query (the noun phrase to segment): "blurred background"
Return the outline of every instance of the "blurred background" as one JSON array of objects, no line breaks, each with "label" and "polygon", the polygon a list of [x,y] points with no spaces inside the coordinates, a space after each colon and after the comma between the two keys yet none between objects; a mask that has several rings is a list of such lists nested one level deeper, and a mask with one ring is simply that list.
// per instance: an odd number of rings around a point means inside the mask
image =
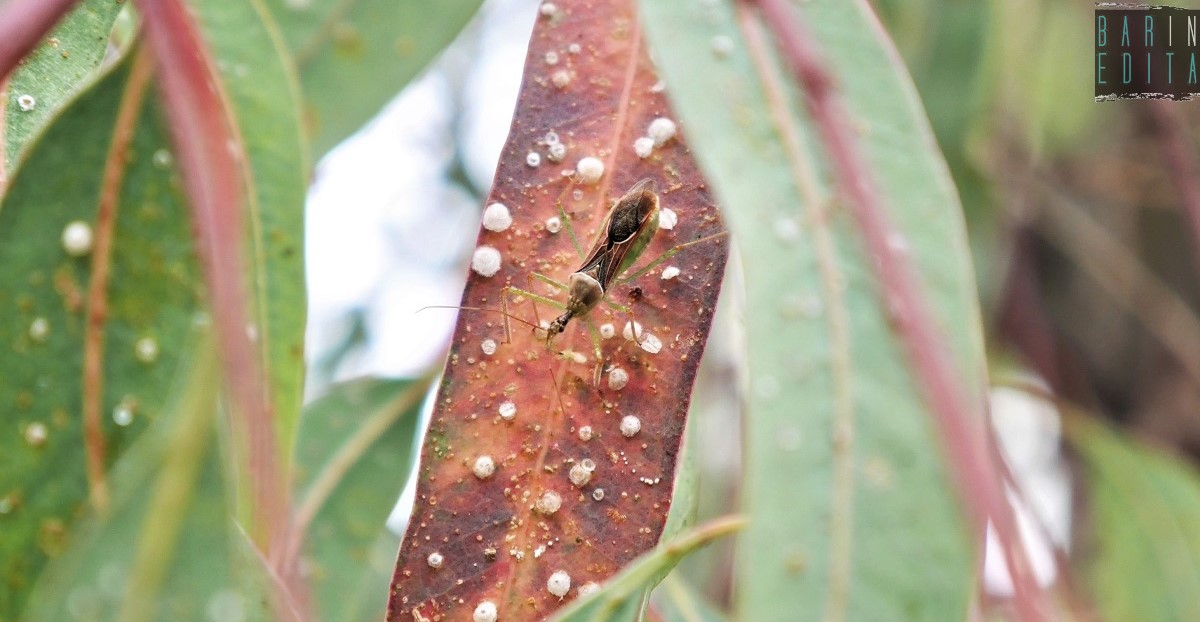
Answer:
[{"label": "blurred background", "polygon": [[[963,201],[988,333],[996,432],[1016,477],[1023,526],[1034,535],[1033,558],[1046,582],[1054,577],[1050,542],[1069,550],[1074,525],[1069,470],[1072,458],[1061,449],[1059,412],[1045,396],[1054,395],[1161,447],[1200,459],[1200,329],[1195,229],[1181,197],[1198,196],[1191,106],[1185,103],[1135,101],[1093,102],[1091,2],[1002,0],[991,1],[877,0],[872,3],[909,67]],[[369,125],[320,161],[307,204],[309,395],[320,395],[333,381],[366,375],[407,376],[438,366],[456,313],[424,306],[458,304],[481,209],[515,104],[526,44],[540,3],[535,0],[489,0],[455,42]],[[705,410],[692,418],[703,462],[702,515],[722,514],[736,494],[739,381],[736,273],[730,275],[694,402]],[[729,544],[705,551],[687,563],[686,571],[719,596],[729,580]],[[1007,578],[989,563],[985,581],[992,594],[1007,593]],[[409,509],[402,502],[389,524],[400,534]]]}]

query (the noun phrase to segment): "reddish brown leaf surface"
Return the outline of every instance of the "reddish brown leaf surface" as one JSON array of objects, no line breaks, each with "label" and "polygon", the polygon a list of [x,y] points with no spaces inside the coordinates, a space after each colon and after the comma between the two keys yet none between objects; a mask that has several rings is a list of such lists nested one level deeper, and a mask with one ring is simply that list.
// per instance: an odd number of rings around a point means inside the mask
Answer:
[{"label": "reddish brown leaf surface", "polygon": [[[500,313],[462,310],[430,428],[421,455],[417,504],[397,561],[388,610],[389,620],[468,620],[481,601],[492,601],[504,621],[541,619],[577,595],[581,584],[603,581],[658,542],[668,513],[675,467],[695,375],[708,333],[727,255],[727,236],[718,235],[688,247],[638,279],[609,288],[608,299],[629,306],[637,320],[663,344],[655,354],[622,337],[627,315],[602,304],[589,314],[592,325],[614,324],[616,336],[601,341],[605,365],[626,370],[629,384],[616,391],[605,380],[593,387],[596,362],[586,322],[574,321],[548,346],[529,326],[514,320],[509,342]],[[661,229],[629,275],[675,246],[724,232],[723,223],[680,133],[642,159],[633,147],[657,117],[673,118],[645,48],[635,9],[630,1],[599,3],[567,0],[539,16],[532,38],[516,113],[487,204],[502,202],[512,213],[513,225],[500,233],[481,228],[478,245],[496,248],[503,258],[499,271],[489,278],[472,271],[462,305],[500,310],[503,287],[511,285],[563,302],[566,295],[531,277],[534,271],[564,283],[581,261],[566,228],[554,234],[545,225],[563,206],[586,252],[612,202],[643,177],[656,180],[663,205],[679,216],[673,229]],[[558,316],[561,310],[510,295],[510,316],[533,323]],[[604,176],[590,185],[573,173],[580,159],[591,156],[604,162]],[[572,588],[562,600],[547,589],[547,581],[556,570],[569,573]],[[597,464],[589,482],[574,486],[569,471],[587,458]],[[555,163],[545,137],[552,131],[566,148],[565,158]],[[481,456],[492,457],[495,474],[481,479],[472,469]],[[550,514],[537,504],[547,491],[561,496],[561,508]],[[628,438],[619,429],[623,416],[639,417],[641,430]],[[499,412],[506,401],[515,406],[516,416],[505,420]],[[585,363],[559,355],[562,350],[586,354]],[[660,278],[669,265],[681,270],[672,280]],[[498,345],[490,356],[483,343],[490,338]],[[540,165],[530,166],[529,153],[539,153]]]}]

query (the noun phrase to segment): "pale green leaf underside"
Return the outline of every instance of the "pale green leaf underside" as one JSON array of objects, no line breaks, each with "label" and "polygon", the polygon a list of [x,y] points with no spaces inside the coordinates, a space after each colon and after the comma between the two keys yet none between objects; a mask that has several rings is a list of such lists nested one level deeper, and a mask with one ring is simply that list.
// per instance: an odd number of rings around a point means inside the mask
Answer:
[{"label": "pale green leaf underside", "polygon": [[[750,374],[742,509],[751,520],[738,545],[738,620],[941,620],[961,618],[974,588],[972,551],[939,449],[939,441],[887,319],[849,212],[836,200],[825,158],[789,75],[783,71],[768,32],[762,31],[767,60],[756,63],[732,3],[708,4],[673,0],[643,3],[644,20],[681,122],[730,221],[744,262]],[[817,0],[803,4],[803,19],[822,49],[860,136],[860,148],[881,190],[886,207],[920,273],[926,294],[966,382],[981,403],[984,366],[980,321],[958,199],[907,74],[863,1]],[[781,104],[771,106],[764,75],[781,83]]]}]

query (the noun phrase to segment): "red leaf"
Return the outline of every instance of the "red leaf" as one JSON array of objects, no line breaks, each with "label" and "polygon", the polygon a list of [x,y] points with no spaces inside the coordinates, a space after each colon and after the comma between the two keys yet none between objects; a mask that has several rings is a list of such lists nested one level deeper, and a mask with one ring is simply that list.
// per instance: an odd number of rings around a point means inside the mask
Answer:
[{"label": "red leaf", "polygon": [[[488,278],[472,271],[461,304],[483,310],[462,310],[421,459],[417,504],[397,561],[388,613],[389,619],[468,619],[481,601],[492,601],[504,621],[542,618],[576,596],[579,585],[603,581],[659,541],[670,504],[674,471],[697,367],[706,341],[727,255],[727,240],[720,216],[680,133],[640,158],[633,146],[657,118],[673,119],[645,47],[632,1],[608,3],[563,2],[540,15],[532,37],[516,113],[487,204],[502,203],[512,214],[512,226],[499,232],[481,228],[478,244],[500,251],[500,270]],[[566,227],[556,234],[545,223],[565,210],[586,253],[612,202],[643,177],[656,180],[662,205],[679,216],[673,229],[660,229],[627,277],[677,245],[700,240],[634,281],[608,289],[607,299],[630,307],[637,321],[663,345],[655,354],[622,337],[627,315],[600,303],[586,319],[596,326],[612,322],[617,336],[601,341],[604,363],[625,370],[629,384],[614,390],[606,378],[593,387],[596,363],[586,321],[575,320],[548,345],[529,325],[558,316],[561,310],[510,295],[511,341],[507,342],[501,299],[506,284],[563,302],[566,295],[530,277],[534,271],[563,283],[581,262]],[[583,157],[597,157],[604,165],[603,177],[590,185],[574,170]],[[548,590],[546,581],[558,570],[568,573],[572,588],[563,600]],[[576,487],[569,472],[587,458],[597,465],[588,482]],[[495,462],[495,474],[481,479],[472,469],[483,455]],[[557,494],[562,507],[551,513],[537,507],[546,492]],[[640,419],[640,432],[624,437],[620,422],[628,415]],[[552,131],[567,152],[561,162],[548,136]],[[560,350],[585,354],[584,364],[559,355]],[[510,401],[516,415],[507,420],[499,413]],[[668,265],[681,271],[672,279],[660,278]],[[497,343],[493,355],[484,352],[485,339]],[[580,432],[586,425],[593,430],[589,441]]]}]

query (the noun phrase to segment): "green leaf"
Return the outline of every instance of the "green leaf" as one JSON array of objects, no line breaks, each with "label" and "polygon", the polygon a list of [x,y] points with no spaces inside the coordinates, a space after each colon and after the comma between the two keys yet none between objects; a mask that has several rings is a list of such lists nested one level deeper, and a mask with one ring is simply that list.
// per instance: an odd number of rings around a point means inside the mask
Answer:
[{"label": "green leaf", "polygon": [[1068,439],[1083,459],[1092,541],[1081,557],[1081,569],[1090,582],[1092,595],[1103,620],[1157,622],[1200,619],[1200,525],[1200,475],[1193,466],[1172,456],[1141,445],[1093,421],[1079,416],[1065,419]]},{"label": "green leaf", "polygon": [[663,622],[726,622],[728,617],[711,604],[676,573],[667,576],[653,593],[652,601]]},{"label": "green leaf", "polygon": [[366,123],[452,40],[478,8],[481,0],[440,0],[434,3],[411,0],[264,0],[278,23],[300,70],[306,105],[306,118],[312,131],[314,152],[321,155]]},{"label": "green leaf", "polygon": [[[4,148],[2,161],[4,173],[11,173],[22,159],[33,137],[44,129],[78,92],[96,78],[96,72],[107,50],[113,25],[124,4],[111,0],[82,0],[22,62],[12,74],[7,87],[4,115]],[[32,98],[33,108],[26,110],[31,100],[22,100],[23,95]]]},{"label": "green leaf", "polygon": [[623,621],[635,619],[641,610],[645,590],[651,587],[656,578],[665,574],[691,552],[716,540],[743,528],[746,522],[736,517],[712,520],[658,547],[629,564],[622,572],[608,581],[601,590],[588,596],[581,597],[562,610],[554,619],[560,622],[582,622]]},{"label": "green leaf", "polygon": [[136,442],[113,469],[114,505],[106,518],[88,517],[71,537],[69,550],[51,563],[35,589],[22,620],[110,619],[131,622],[162,620],[261,619],[261,593],[246,585],[247,570],[252,576],[258,564],[235,554],[239,536],[228,514],[225,474],[215,432],[217,391],[215,358],[210,345],[203,350],[182,388],[181,396]]},{"label": "green leaf", "polygon": [[283,455],[290,455],[303,395],[306,303],[303,258],[304,199],[311,166],[300,122],[299,88],[295,72],[278,31],[261,0],[245,2],[195,2],[192,6],[216,61],[238,133],[249,161],[246,210],[249,244],[246,260],[254,295],[254,333],[261,344],[277,433]]},{"label": "green leaf", "polygon": [[[647,31],[656,49],[674,106],[682,115],[681,131],[692,141],[741,247],[747,285],[746,315],[750,370],[743,506],[751,521],[738,546],[738,619],[942,620],[961,617],[975,588],[972,549],[939,448],[939,440],[886,315],[872,273],[849,213],[837,205],[823,153],[790,77],[783,72],[770,37],[749,3],[711,3],[700,9],[685,0],[642,3]],[[984,368],[980,318],[958,199],[911,83],[864,1],[812,0],[797,13],[818,41],[854,124],[860,128],[860,147],[901,236],[894,241],[911,253],[935,316],[972,396],[982,403]]]},{"label": "green leaf", "polygon": [[400,539],[386,530],[385,522],[413,469],[420,405],[431,383],[429,378],[414,380],[358,380],[333,387],[328,394],[305,408],[297,445],[296,466],[298,475],[296,521],[303,534],[310,585],[316,598],[319,619],[328,621],[382,619],[385,610],[387,589]]},{"label": "green leaf", "polygon": [[[68,256],[60,240],[66,225],[73,221],[93,222],[119,103],[129,87],[129,61],[119,66],[71,104],[37,141],[31,143],[27,159],[14,177],[0,213],[0,344],[7,352],[0,360],[0,416],[8,433],[0,436],[0,507],[0,531],[0,618],[14,618],[47,557],[59,554],[70,541],[70,526],[87,500],[86,461],[81,419],[82,352],[91,258]],[[197,303],[197,274],[184,204],[155,107],[148,104],[140,111],[124,166],[125,174],[116,214],[103,349],[101,410],[107,467],[159,416],[191,331]],[[144,361],[137,356],[137,343],[144,339],[156,346],[156,355]],[[118,425],[109,415],[120,407],[132,415],[127,426]],[[29,442],[31,430],[45,430],[45,442]]]}]

